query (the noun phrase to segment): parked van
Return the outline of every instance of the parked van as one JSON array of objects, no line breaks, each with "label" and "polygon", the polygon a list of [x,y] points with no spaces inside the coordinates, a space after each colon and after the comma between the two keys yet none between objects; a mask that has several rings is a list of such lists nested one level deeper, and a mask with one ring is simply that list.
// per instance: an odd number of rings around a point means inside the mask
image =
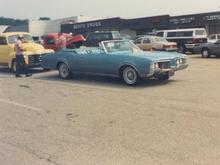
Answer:
[{"label": "parked van", "polygon": [[203,28],[194,28],[192,29],[183,29],[165,30],[161,30],[156,32],[156,35],[159,36],[163,37],[169,41],[174,42],[176,42],[178,47],[178,51],[182,53],[184,53],[187,51],[193,52],[193,48],[194,48],[196,44],[201,43],[207,43],[207,33],[205,29]]},{"label": "parked van", "polygon": [[13,70],[14,72],[16,68],[15,54],[15,50],[14,50],[16,39],[17,41],[18,36],[23,36],[24,40],[25,43],[23,45],[25,49],[24,55],[25,61],[28,67],[37,67],[41,66],[42,58],[42,56],[49,53],[53,53],[54,51],[50,49],[46,49],[40,44],[38,44],[34,43],[34,41],[32,37],[29,33],[23,32],[7,32],[9,33],[4,33],[0,34],[0,65],[7,66]]}]

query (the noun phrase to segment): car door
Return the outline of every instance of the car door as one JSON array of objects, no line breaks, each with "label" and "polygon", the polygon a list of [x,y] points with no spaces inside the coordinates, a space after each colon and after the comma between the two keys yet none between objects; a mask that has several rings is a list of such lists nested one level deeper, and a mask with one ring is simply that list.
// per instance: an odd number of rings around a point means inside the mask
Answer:
[{"label": "car door", "polygon": [[214,43],[211,49],[212,54],[216,55],[220,55],[220,40],[219,40],[215,43]]},{"label": "car door", "polygon": [[111,69],[112,67],[110,59],[110,55],[105,53],[105,52],[100,51],[98,52],[90,51],[86,54],[84,54],[80,55],[79,64],[80,72],[94,74],[111,74]]},{"label": "car door", "polygon": [[8,64],[9,52],[9,47],[7,43],[6,37],[2,36],[0,36],[0,64],[4,64],[4,65]]}]

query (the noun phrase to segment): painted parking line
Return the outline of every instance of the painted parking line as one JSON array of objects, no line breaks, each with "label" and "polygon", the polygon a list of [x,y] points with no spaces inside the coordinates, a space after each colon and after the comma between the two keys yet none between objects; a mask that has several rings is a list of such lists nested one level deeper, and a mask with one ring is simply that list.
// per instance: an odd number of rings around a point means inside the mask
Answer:
[{"label": "painted parking line", "polygon": [[24,104],[16,103],[16,102],[3,99],[0,99],[0,102],[7,104],[9,104],[15,106],[20,107],[31,110],[38,111],[42,111],[44,110],[35,107],[26,105]]}]

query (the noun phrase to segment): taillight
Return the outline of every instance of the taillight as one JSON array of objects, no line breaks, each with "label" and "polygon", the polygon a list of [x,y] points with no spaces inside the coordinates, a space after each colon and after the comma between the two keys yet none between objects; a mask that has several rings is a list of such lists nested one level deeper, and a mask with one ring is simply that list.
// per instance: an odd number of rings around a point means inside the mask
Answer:
[{"label": "taillight", "polygon": [[163,45],[164,50],[166,47],[167,49],[167,45]]},{"label": "taillight", "polygon": [[194,37],[192,40],[193,45],[195,43],[197,43],[197,41]]}]

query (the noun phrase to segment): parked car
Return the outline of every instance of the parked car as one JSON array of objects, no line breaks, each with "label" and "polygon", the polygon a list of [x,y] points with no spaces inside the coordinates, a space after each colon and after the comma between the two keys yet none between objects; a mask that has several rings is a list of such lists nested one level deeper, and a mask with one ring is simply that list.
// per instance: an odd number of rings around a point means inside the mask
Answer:
[{"label": "parked car", "polygon": [[113,40],[111,41],[102,41],[99,47],[82,48],[69,50],[63,50],[52,55],[48,55],[43,57],[43,62],[42,64],[43,68],[48,69],[59,70],[59,75],[62,79],[66,79],[70,77],[72,73],[75,74],[79,73],[82,74],[87,74],[111,76],[122,78],[127,85],[133,85],[137,83],[142,78],[150,78],[154,77],[163,80],[167,80],[171,76],[173,76],[175,71],[179,70],[184,69],[188,66],[187,61],[186,55],[175,52],[145,52],[141,50],[135,45],[131,41],[125,40]]},{"label": "parked car", "polygon": [[194,48],[196,44],[201,43],[207,43],[207,33],[205,29],[203,28],[194,28],[192,29],[183,29],[165,30],[161,30],[156,32],[156,35],[159,36],[163,37],[166,39],[171,42],[176,42],[178,47],[178,52],[184,53],[188,51],[192,52],[193,54],[193,48]]},{"label": "parked car", "polygon": [[211,55],[220,56],[220,40],[216,41],[218,42],[213,43],[209,43],[199,44],[195,46],[194,51],[196,53],[201,53],[201,54],[203,58],[207,58],[211,56]]},{"label": "parked car", "polygon": [[134,41],[135,44],[141,49],[145,51],[153,50],[164,51],[176,51],[177,49],[177,44],[174,42],[168,42],[165,38],[156,36],[145,36],[140,38],[139,38]]},{"label": "parked car", "polygon": [[86,40],[84,43],[85,46],[90,47],[97,47],[101,41],[112,40],[121,40],[122,38],[122,37],[118,31],[95,31],[97,32],[92,32],[87,35]]},{"label": "parked car", "polygon": [[[60,45],[59,38],[60,37],[58,33],[52,33],[44,35],[44,40],[43,44],[45,48],[49,49],[53,49],[54,51],[58,51],[60,49]],[[77,48],[81,46],[85,40],[84,36],[79,34],[77,35],[73,35],[65,33],[61,34],[65,37],[67,42],[66,43],[66,47],[69,48]]]},{"label": "parked car", "polygon": [[220,40],[220,34],[212,34],[208,36],[208,42],[213,43],[218,42],[216,41]]},{"label": "parked car", "polygon": [[50,49],[45,49],[42,45],[34,43],[34,42],[31,35],[29,33],[21,32],[7,32],[9,33],[4,33],[0,34],[0,64],[4,66],[8,66],[10,68],[14,71],[16,70],[15,52],[14,48],[16,40],[17,40],[18,36],[23,36],[25,42],[23,45],[26,51],[24,53],[25,60],[28,66],[31,67],[37,67],[41,66],[42,56],[43,56],[49,53],[53,53],[54,51]]}]

